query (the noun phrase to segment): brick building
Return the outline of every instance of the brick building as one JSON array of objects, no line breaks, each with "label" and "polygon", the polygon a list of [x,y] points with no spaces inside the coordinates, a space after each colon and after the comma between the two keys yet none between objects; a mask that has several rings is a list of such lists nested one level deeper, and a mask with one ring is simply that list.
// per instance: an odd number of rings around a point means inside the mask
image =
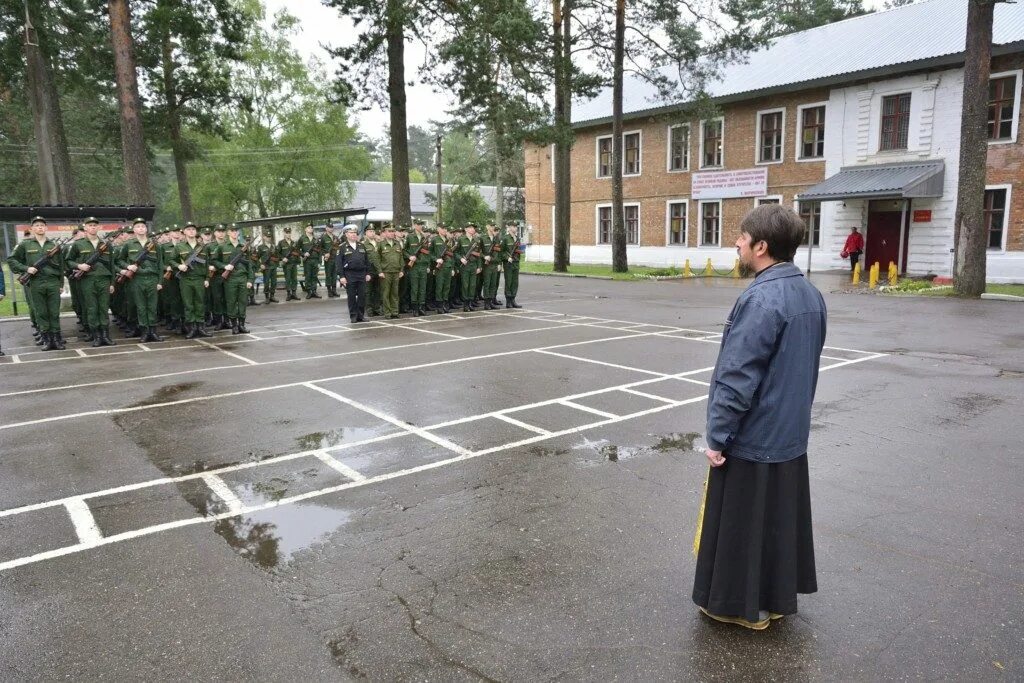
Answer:
[{"label": "brick building", "polygon": [[[709,257],[717,267],[732,267],[740,218],[758,203],[779,202],[793,206],[808,222],[812,244],[798,251],[796,263],[816,269],[844,267],[838,254],[853,225],[866,235],[866,262],[897,262],[904,273],[950,274],[952,265],[953,222],[956,200],[967,0],[925,0],[919,3],[847,20],[784,37],[750,56],[746,63],[730,66],[709,89],[722,114],[714,120],[686,120],[681,106],[654,104],[649,87],[627,79],[624,98],[624,206],[630,264],[660,265],[703,264]],[[989,230],[988,274],[991,281],[1024,282],[1024,141],[1020,137],[1021,91],[1024,78],[1024,5],[1001,3],[996,6],[989,108],[989,141],[986,219]],[[608,90],[592,101],[574,104],[573,123],[576,139],[572,152],[571,259],[578,263],[611,263],[611,102]],[[552,260],[554,195],[552,146],[526,148],[526,221],[531,230],[531,260]]]}]

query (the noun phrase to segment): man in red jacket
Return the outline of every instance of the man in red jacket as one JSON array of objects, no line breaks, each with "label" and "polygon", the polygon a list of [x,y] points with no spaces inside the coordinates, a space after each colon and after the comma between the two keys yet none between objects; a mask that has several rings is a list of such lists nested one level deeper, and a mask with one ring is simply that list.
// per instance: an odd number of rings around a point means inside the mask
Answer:
[{"label": "man in red jacket", "polygon": [[864,238],[859,232],[857,227],[853,227],[845,243],[841,257],[849,257],[851,264],[851,271],[855,270],[857,264],[864,249]]}]

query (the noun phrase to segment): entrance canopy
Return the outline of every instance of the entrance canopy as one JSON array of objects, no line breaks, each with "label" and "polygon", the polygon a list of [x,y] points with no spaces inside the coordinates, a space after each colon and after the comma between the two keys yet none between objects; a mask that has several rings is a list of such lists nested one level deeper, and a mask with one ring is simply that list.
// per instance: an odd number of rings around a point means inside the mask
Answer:
[{"label": "entrance canopy", "polygon": [[148,221],[153,219],[155,206],[147,205],[0,205],[0,222],[28,222],[32,217],[39,215],[50,221],[63,221],[80,222],[88,217],[95,217],[101,222],[106,223],[132,220],[139,217]]},{"label": "entrance canopy", "polygon": [[935,198],[943,196],[944,162],[939,159],[925,162],[911,162],[843,167],[839,172],[798,195],[800,201],[830,201],[854,199],[901,198]]},{"label": "entrance canopy", "polygon": [[238,227],[263,226],[288,223],[307,222],[336,218],[342,219],[357,215],[367,215],[373,207],[367,208],[343,208],[298,214],[285,215],[251,219],[233,222]]}]

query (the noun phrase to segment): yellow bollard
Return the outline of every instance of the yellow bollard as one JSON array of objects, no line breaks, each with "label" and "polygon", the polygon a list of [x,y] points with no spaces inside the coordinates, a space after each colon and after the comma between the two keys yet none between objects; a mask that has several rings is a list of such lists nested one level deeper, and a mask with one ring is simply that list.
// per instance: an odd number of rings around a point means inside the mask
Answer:
[{"label": "yellow bollard", "polygon": [[714,275],[714,271],[712,261],[710,257],[707,260],[705,268],[704,275],[709,277]]},{"label": "yellow bollard", "polygon": [[889,266],[888,275],[888,282],[889,286],[896,286],[898,283],[898,270],[894,262],[890,262]]},{"label": "yellow bollard", "polygon": [[861,267],[859,261],[854,268],[852,279],[852,285],[859,285],[861,277]]},{"label": "yellow bollard", "polygon": [[686,259],[684,266],[683,275],[688,278],[693,277],[693,272],[692,272],[689,259]]},{"label": "yellow bollard", "polygon": [[738,258],[734,261],[734,266],[732,272],[732,277],[738,279],[740,276],[740,263]]},{"label": "yellow bollard", "polygon": [[880,270],[880,266],[878,262],[875,262],[871,267],[869,273],[869,287],[872,289],[877,288]]}]

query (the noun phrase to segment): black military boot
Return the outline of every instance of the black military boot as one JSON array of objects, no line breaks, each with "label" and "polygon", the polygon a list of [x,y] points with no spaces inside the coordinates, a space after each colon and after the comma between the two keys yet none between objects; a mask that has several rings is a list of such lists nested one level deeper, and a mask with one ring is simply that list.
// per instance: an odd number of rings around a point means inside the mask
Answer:
[{"label": "black military boot", "polygon": [[197,323],[193,325],[194,334],[194,338],[208,338],[212,336],[209,332],[207,332],[202,323]]},{"label": "black military boot", "polygon": [[245,318],[238,318],[237,321],[238,328],[238,332],[242,334],[248,334],[249,330],[245,326]]},{"label": "black military boot", "polygon": [[111,339],[109,335],[109,328],[101,328],[101,335],[102,337],[101,342],[102,346],[115,346],[116,344]]},{"label": "black military boot", "polygon": [[322,296],[318,294],[316,289],[312,289],[310,293],[310,298],[320,299],[323,297]]},{"label": "black military boot", "polygon": [[237,335],[240,332],[238,324],[237,319],[232,318],[230,319],[231,325],[231,331],[233,335]]},{"label": "black military boot", "polygon": [[495,309],[500,308],[502,305],[502,301],[500,301],[496,296],[492,298],[492,302]]},{"label": "black military boot", "polygon": [[195,326],[191,323],[185,323],[184,327],[185,339],[191,339],[195,338]]},{"label": "black military boot", "polygon": [[522,308],[522,306],[518,304],[517,303],[514,297],[512,297],[511,300],[512,308]]},{"label": "black military boot", "polygon": [[85,342],[93,342],[96,338],[96,333],[90,326],[85,326],[83,333],[80,335],[80,339]]},{"label": "black military boot", "polygon": [[471,312],[471,307],[468,305],[470,304],[464,304],[463,307],[463,312]]},{"label": "black military boot", "polygon": [[150,326],[148,329],[148,341],[155,342],[161,342],[165,340],[157,334],[154,326]]},{"label": "black military boot", "polygon": [[47,351],[58,350],[58,347],[55,342],[55,335],[52,333],[44,332],[40,334],[43,341],[42,351]]},{"label": "black military boot", "polygon": [[53,334],[54,342],[59,350],[66,350],[66,344],[61,332],[59,331]]},{"label": "black military boot", "polygon": [[415,310],[415,317],[419,317],[424,315],[423,305],[416,305]]},{"label": "black military boot", "polygon": [[230,329],[232,326],[230,319],[225,315],[219,315],[219,323],[216,328],[218,330],[223,330]]},{"label": "black military boot", "polygon": [[98,328],[95,332],[91,345],[91,347],[96,348],[103,346],[103,332],[102,328]]}]

